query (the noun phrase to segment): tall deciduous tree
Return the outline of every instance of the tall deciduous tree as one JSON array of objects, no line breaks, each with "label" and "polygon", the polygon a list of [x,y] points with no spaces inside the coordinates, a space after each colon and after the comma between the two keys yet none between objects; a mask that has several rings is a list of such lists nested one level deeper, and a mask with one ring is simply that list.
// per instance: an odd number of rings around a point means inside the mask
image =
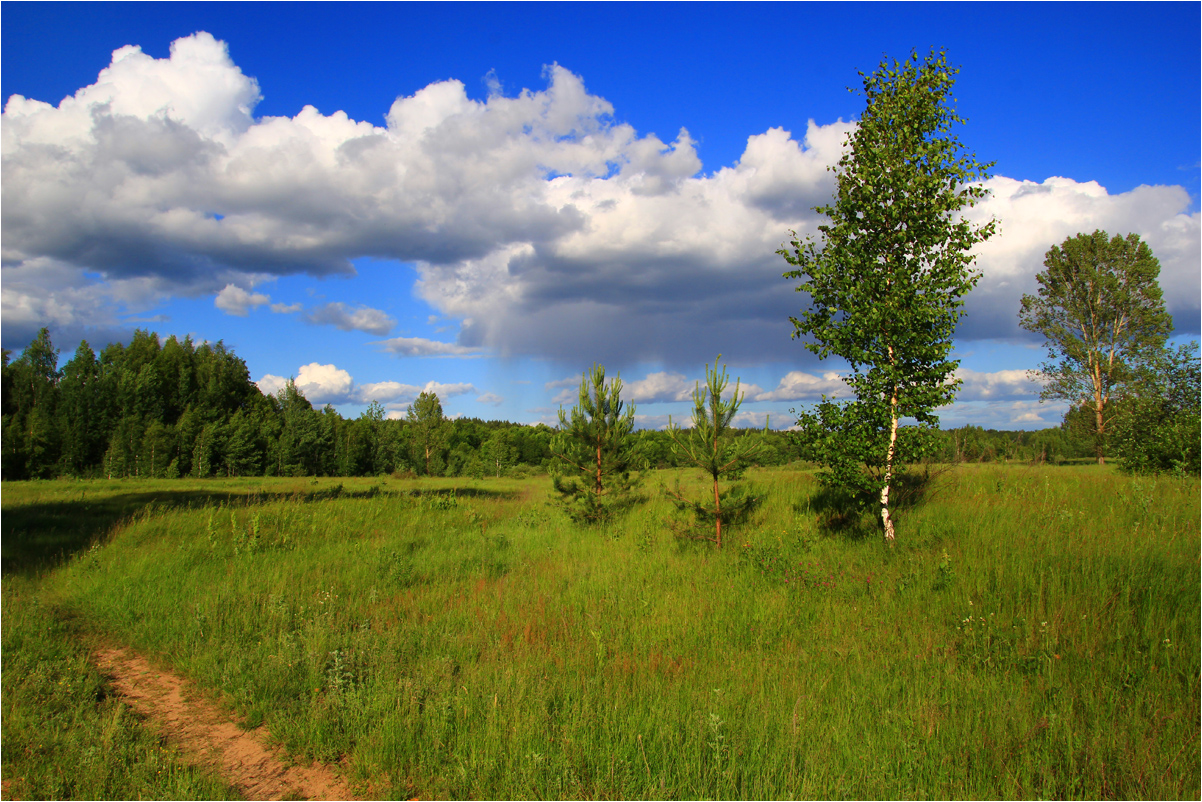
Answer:
[{"label": "tall deciduous tree", "polygon": [[639,478],[636,472],[643,464],[633,434],[635,406],[626,406],[621,399],[622,382],[619,376],[606,383],[604,366],[596,365],[582,375],[578,404],[571,411],[570,420],[561,407],[559,414],[559,431],[551,442],[553,484],[573,518],[589,523],[604,520],[626,501]]},{"label": "tall deciduous tree", "polygon": [[482,443],[480,450],[481,458],[488,467],[498,478],[517,461],[518,451],[514,444],[513,428],[506,427],[496,429],[490,434],[487,440]]},{"label": "tall deciduous tree", "polygon": [[[811,237],[778,251],[793,268],[784,277],[803,280],[796,290],[810,295],[810,305],[794,323],[793,337],[809,336],[806,347],[821,357],[841,356],[852,368],[846,381],[858,398],[855,404],[798,420],[803,427],[821,425],[824,417],[848,425],[850,416],[860,423],[849,428],[861,439],[858,450],[865,465],[880,464],[880,474],[857,473],[858,486],[879,491],[880,516],[887,542],[895,537],[888,501],[897,458],[899,420],[909,417],[929,426],[938,426],[933,410],[952,401],[958,383],[950,379],[959,362],[950,358],[953,332],[962,313],[963,296],[977,283],[971,248],[995,233],[996,220],[975,227],[961,215],[989,194],[981,184],[993,163],[980,164],[952,131],[953,125],[964,122],[954,110],[951,92],[958,70],[948,65],[945,52],[932,53],[922,62],[915,53],[903,63],[882,61],[876,72],[862,76],[867,106],[837,167],[837,192],[832,204],[815,208],[830,221],[820,226],[821,248]],[[815,455],[828,466],[846,464],[847,452]],[[832,485],[847,477],[847,470],[825,473]],[[820,449],[830,438],[813,437]]]},{"label": "tall deciduous tree", "polygon": [[437,395],[431,392],[422,392],[414,402],[407,408],[407,419],[413,429],[413,442],[420,458],[424,459],[425,475],[431,475],[431,459],[436,456],[446,440],[445,423],[442,407]]},{"label": "tall deciduous tree", "polygon": [[1046,380],[1040,397],[1063,399],[1089,412],[1097,462],[1103,465],[1105,440],[1114,420],[1112,401],[1128,389],[1133,388],[1161,358],[1173,321],[1165,309],[1158,278],[1160,267],[1150,248],[1135,234],[1111,237],[1100,229],[1092,234],[1079,234],[1050,249],[1045,256],[1045,270],[1038,275],[1038,295],[1023,295],[1019,317],[1022,328],[1044,335],[1049,356],[1038,372]]},{"label": "tall deciduous tree", "polygon": [[[735,485],[721,492],[720,479],[738,478],[762,450],[765,445],[760,437],[735,437],[731,425],[743,400],[738,379],[729,400],[723,400],[722,395],[729,383],[725,367],[719,372],[717,359],[713,368],[706,367],[707,388],[696,387],[693,396],[692,428],[684,432],[669,419],[668,433],[675,453],[681,458],[680,463],[703,470],[712,480],[712,501],[697,502],[685,497],[678,482],[667,494],[680,511],[690,513],[694,521],[678,530],[678,534],[712,542],[720,549],[723,545],[723,524],[729,525],[743,518],[757,506],[761,499],[747,492],[745,486]],[[697,524],[703,527],[697,535]]]}]

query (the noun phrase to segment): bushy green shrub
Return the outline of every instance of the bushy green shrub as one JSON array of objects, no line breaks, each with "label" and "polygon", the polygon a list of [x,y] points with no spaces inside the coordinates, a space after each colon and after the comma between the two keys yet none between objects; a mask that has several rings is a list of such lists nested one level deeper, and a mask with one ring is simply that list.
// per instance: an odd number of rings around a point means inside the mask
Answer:
[{"label": "bushy green shrub", "polygon": [[1148,381],[1140,394],[1124,401],[1113,445],[1125,471],[1142,474],[1153,473],[1198,474],[1202,467],[1200,456],[1200,442],[1202,438],[1202,397],[1197,344],[1189,344],[1167,352],[1158,372]]}]

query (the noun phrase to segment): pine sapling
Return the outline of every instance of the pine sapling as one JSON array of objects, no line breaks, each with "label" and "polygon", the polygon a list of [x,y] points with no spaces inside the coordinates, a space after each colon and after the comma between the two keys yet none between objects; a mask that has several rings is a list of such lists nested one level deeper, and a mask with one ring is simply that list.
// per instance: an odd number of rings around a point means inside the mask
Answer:
[{"label": "pine sapling", "polygon": [[642,480],[638,471],[645,465],[637,439],[633,433],[635,406],[625,407],[620,397],[622,385],[620,376],[606,383],[604,366],[595,365],[582,375],[578,405],[572,409],[570,420],[563,410],[559,410],[559,431],[551,443],[553,485],[563,505],[573,519],[583,523],[597,523],[607,519],[618,510],[633,501],[632,492]]},{"label": "pine sapling", "polygon": [[712,500],[696,501],[686,498],[678,482],[667,494],[679,511],[690,513],[693,520],[672,526],[679,536],[712,542],[720,549],[723,544],[723,529],[743,519],[758,507],[763,497],[749,493],[745,485],[733,485],[724,492],[720,489],[720,479],[738,479],[765,446],[762,436],[736,436],[731,424],[744,397],[740,392],[738,378],[731,398],[725,402],[721,396],[728,384],[726,369],[717,370],[720,354],[713,367],[706,367],[707,386],[704,390],[698,385],[693,394],[694,409],[691,429],[683,430],[669,419],[668,433],[671,438],[674,452],[686,463],[704,471],[712,479]]}]

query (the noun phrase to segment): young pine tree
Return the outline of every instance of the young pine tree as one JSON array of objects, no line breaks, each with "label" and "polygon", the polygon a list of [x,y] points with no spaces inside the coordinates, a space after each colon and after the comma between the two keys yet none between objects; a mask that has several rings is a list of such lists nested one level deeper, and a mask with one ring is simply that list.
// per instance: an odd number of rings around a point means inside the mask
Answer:
[{"label": "young pine tree", "polygon": [[635,406],[629,406],[624,413],[620,396],[622,384],[619,376],[606,383],[604,366],[595,365],[582,375],[578,405],[572,409],[570,421],[561,408],[559,412],[559,429],[551,443],[553,484],[570,516],[579,522],[596,523],[604,520],[632,501],[631,494],[642,477],[636,472],[645,466],[633,432]]},{"label": "young pine tree", "polygon": [[674,489],[666,492],[679,510],[691,514],[693,521],[678,528],[677,535],[713,542],[720,549],[723,544],[723,530],[746,516],[758,506],[763,497],[749,494],[745,485],[733,485],[724,492],[720,488],[720,479],[738,479],[764,447],[763,436],[735,436],[731,424],[744,397],[740,392],[738,378],[731,398],[725,402],[721,397],[729,382],[725,367],[719,372],[717,359],[713,368],[706,367],[707,386],[704,390],[697,386],[693,395],[694,407],[691,429],[685,431],[673,425],[670,417],[668,432],[681,463],[702,469],[712,480],[712,500],[696,501],[685,498],[678,481]]}]

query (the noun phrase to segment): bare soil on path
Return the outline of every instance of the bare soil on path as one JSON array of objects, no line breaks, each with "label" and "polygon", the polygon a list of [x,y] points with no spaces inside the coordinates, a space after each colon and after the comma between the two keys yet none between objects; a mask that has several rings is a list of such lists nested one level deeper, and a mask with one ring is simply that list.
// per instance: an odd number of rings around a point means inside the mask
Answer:
[{"label": "bare soil on path", "polygon": [[110,678],[113,686],[136,712],[158,725],[161,733],[196,763],[212,767],[250,800],[313,799],[354,799],[349,786],[328,766],[315,763],[307,767],[289,765],[284,751],[268,744],[265,729],[244,730],[216,705],[204,698],[188,680],[157,668],[144,658],[125,648],[106,646],[95,651],[96,663],[101,672]]}]

